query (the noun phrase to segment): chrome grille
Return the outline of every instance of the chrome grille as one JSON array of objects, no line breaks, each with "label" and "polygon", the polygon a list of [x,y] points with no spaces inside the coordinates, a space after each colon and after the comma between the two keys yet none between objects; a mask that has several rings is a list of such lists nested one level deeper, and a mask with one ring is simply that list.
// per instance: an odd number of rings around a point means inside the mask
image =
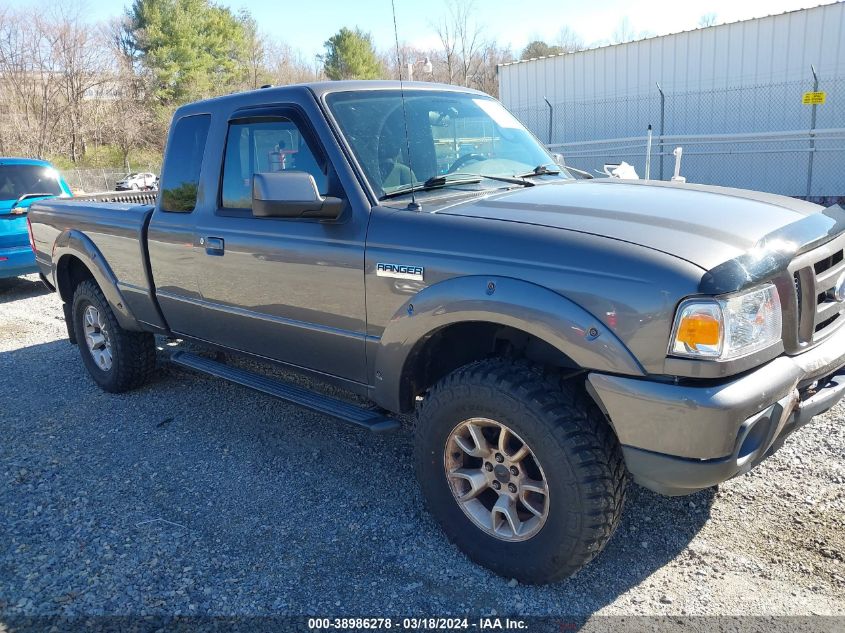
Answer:
[{"label": "chrome grille", "polygon": [[834,293],[838,281],[845,272],[845,234],[822,246],[799,257],[792,266],[798,309],[799,342],[804,345],[816,343],[845,322],[845,303],[836,299]]},{"label": "chrome grille", "polygon": [[815,264],[814,269],[816,273],[815,279],[816,283],[816,311],[814,325],[814,332],[819,333],[834,323],[842,316],[843,304],[833,296],[837,282],[845,271],[845,263],[843,263],[843,250],[839,250],[833,255]]}]

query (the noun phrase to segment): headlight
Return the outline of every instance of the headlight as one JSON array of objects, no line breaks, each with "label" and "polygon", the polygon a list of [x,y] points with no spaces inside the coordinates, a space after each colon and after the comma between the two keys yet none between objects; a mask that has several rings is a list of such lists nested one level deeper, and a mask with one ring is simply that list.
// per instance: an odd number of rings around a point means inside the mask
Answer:
[{"label": "headlight", "polygon": [[670,355],[705,359],[728,360],[749,354],[767,347],[781,339],[782,331],[781,305],[777,289],[772,283],[743,293],[722,298],[706,299],[690,299],[680,304],[676,316],[669,351]]}]

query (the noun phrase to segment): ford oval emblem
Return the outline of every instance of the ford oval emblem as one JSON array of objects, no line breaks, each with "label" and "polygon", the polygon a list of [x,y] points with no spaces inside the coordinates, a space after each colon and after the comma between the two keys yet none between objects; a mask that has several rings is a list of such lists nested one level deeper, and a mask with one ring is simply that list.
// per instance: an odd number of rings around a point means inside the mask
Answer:
[{"label": "ford oval emblem", "polygon": [[845,272],[838,278],[833,290],[834,295],[834,299],[838,302],[845,302]]}]

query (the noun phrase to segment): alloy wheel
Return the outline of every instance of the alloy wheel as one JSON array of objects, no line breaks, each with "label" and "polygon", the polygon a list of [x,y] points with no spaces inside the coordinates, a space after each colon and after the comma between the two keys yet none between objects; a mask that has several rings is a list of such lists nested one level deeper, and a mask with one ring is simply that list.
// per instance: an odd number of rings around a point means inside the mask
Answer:
[{"label": "alloy wheel", "polygon": [[458,424],[447,438],[444,457],[444,467],[449,486],[457,503],[472,522],[486,533],[505,541],[524,541],[536,535],[543,526],[549,514],[549,493],[547,481],[541,465],[527,443],[505,424],[486,418],[471,418]]},{"label": "alloy wheel", "polygon": [[85,309],[83,316],[83,325],[86,343],[90,353],[97,367],[104,371],[110,371],[113,362],[111,344],[107,324],[99,310],[93,305],[88,305]]}]

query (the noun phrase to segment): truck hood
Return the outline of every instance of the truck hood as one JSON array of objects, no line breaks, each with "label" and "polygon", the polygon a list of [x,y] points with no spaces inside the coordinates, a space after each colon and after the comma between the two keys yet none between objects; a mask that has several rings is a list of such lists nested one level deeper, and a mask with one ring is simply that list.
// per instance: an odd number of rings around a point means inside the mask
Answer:
[{"label": "truck hood", "polygon": [[820,206],[807,202],[773,194],[721,187],[654,181],[625,181],[617,179],[594,179],[556,182],[433,209],[437,213],[524,223],[593,234],[636,244],[676,256],[708,270],[748,252],[766,235],[822,210]]}]

